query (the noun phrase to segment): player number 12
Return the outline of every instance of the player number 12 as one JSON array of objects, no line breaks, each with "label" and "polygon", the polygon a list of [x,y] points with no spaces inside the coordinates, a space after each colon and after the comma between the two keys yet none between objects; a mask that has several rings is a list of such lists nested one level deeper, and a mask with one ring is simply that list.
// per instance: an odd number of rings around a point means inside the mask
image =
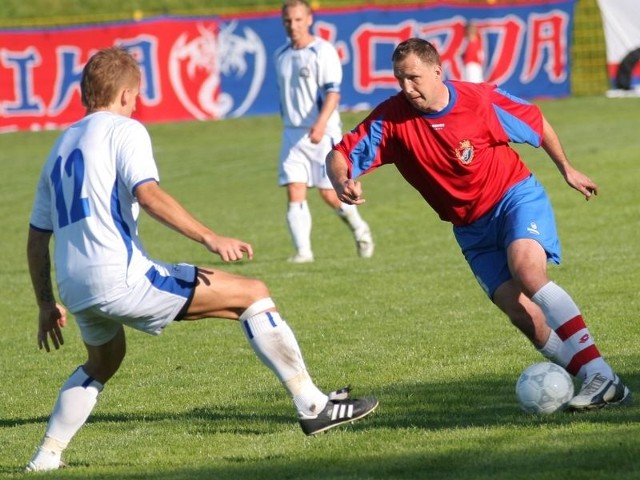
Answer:
[{"label": "player number 12", "polygon": [[59,227],[61,228],[78,221],[90,215],[90,210],[88,199],[81,197],[82,186],[84,179],[84,159],[81,150],[75,148],[64,163],[64,175],[72,179],[73,183],[73,193],[70,210],[68,209],[63,190],[63,180],[62,159],[61,155],[57,158],[50,176],[54,189],[56,201],[55,201]]}]

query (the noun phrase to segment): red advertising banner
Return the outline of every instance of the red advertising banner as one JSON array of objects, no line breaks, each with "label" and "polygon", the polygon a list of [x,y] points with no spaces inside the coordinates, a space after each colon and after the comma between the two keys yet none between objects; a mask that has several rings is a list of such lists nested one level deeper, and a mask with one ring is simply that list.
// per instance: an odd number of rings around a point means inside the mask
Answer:
[{"label": "red advertising banner", "polygon": [[[0,30],[0,132],[62,128],[83,116],[79,84],[84,64],[96,50],[116,44],[128,49],[138,61],[142,72],[141,92],[136,117],[144,122],[217,119],[247,115],[274,114],[279,112],[272,54],[286,41],[279,11],[231,17],[158,17],[137,21],[58,28],[43,28],[24,30]],[[413,36],[427,39],[436,45],[441,54],[445,77],[460,80],[462,73],[462,55],[466,23],[471,20],[477,26],[486,55],[484,69],[487,80],[522,98],[567,96],[570,92],[570,47],[574,0],[534,0],[525,4],[509,6],[487,5],[462,6],[445,3],[425,6],[346,8],[315,12],[313,32],[335,44],[343,64],[341,107],[345,109],[369,108],[398,91],[389,59],[396,43]]]},{"label": "red advertising banner", "polygon": [[[200,38],[204,32],[215,41],[216,21],[166,18],[144,23],[133,22],[44,30],[35,35],[33,31],[1,32],[3,47],[0,51],[0,110],[1,116],[0,131],[31,130],[58,128],[76,120],[85,114],[81,104],[79,83],[83,66],[96,50],[114,45],[120,45],[128,49],[140,62],[142,73],[142,92],[136,116],[149,121],[161,121],[193,119],[194,115],[188,110],[190,92],[200,91],[200,86],[206,79],[219,77],[210,73],[215,67],[216,51],[211,51],[208,56],[199,55],[195,57],[187,54],[189,49],[207,48],[207,44],[189,43],[191,37]],[[215,83],[207,86],[212,99],[217,93],[218,87]],[[198,64],[188,59],[207,58],[211,60]],[[206,99],[195,99],[191,102],[207,104]],[[189,87],[190,82],[199,87],[197,91]]]}]

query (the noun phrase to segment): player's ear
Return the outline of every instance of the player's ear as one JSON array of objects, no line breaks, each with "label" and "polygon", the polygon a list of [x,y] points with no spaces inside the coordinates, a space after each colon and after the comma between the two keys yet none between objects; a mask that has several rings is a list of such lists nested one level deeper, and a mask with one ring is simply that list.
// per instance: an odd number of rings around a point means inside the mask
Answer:
[{"label": "player's ear", "polygon": [[435,64],[433,66],[433,71],[436,79],[438,78],[442,78],[442,69],[441,65]]},{"label": "player's ear", "polygon": [[124,87],[120,89],[118,96],[118,100],[119,106],[123,107],[127,105],[128,99],[127,92],[128,88]]}]

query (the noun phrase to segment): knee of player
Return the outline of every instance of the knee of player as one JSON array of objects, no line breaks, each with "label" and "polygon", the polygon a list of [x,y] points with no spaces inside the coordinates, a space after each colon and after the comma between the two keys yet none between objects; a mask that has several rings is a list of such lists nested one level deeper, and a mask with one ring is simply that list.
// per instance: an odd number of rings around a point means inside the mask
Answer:
[{"label": "knee of player", "polygon": [[252,303],[261,299],[270,297],[270,292],[266,284],[262,280],[256,279],[249,279],[248,282],[250,282],[246,290],[249,296],[249,302]]},{"label": "knee of player", "polygon": [[544,272],[522,271],[523,272],[518,272],[514,279],[515,279],[516,283],[522,292],[529,298],[530,298],[541,288],[550,281]]}]

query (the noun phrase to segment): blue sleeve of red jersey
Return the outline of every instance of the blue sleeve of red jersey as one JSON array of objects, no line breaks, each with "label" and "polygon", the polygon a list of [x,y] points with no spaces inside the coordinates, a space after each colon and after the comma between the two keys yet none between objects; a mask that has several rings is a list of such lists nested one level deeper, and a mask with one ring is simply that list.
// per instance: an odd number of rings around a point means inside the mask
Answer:
[{"label": "blue sleeve of red jersey", "polygon": [[362,133],[366,134],[359,136],[358,140],[353,146],[350,153],[349,158],[352,164],[351,177],[356,178],[365,173],[373,167],[378,157],[380,147],[383,134],[383,119],[371,119],[366,124],[362,124]]},{"label": "blue sleeve of red jersey", "polygon": [[494,112],[501,126],[508,137],[510,142],[517,143],[526,143],[536,147],[541,146],[542,136],[542,115],[540,109],[536,106],[524,100],[510,94],[496,87],[493,91],[491,99]]},{"label": "blue sleeve of red jersey", "polygon": [[384,135],[384,115],[380,114],[380,108],[374,111],[351,131],[344,135],[342,141],[334,147],[338,151],[346,158],[349,165],[349,172],[350,178],[356,178],[376,168],[382,164],[382,157],[381,152]]}]

